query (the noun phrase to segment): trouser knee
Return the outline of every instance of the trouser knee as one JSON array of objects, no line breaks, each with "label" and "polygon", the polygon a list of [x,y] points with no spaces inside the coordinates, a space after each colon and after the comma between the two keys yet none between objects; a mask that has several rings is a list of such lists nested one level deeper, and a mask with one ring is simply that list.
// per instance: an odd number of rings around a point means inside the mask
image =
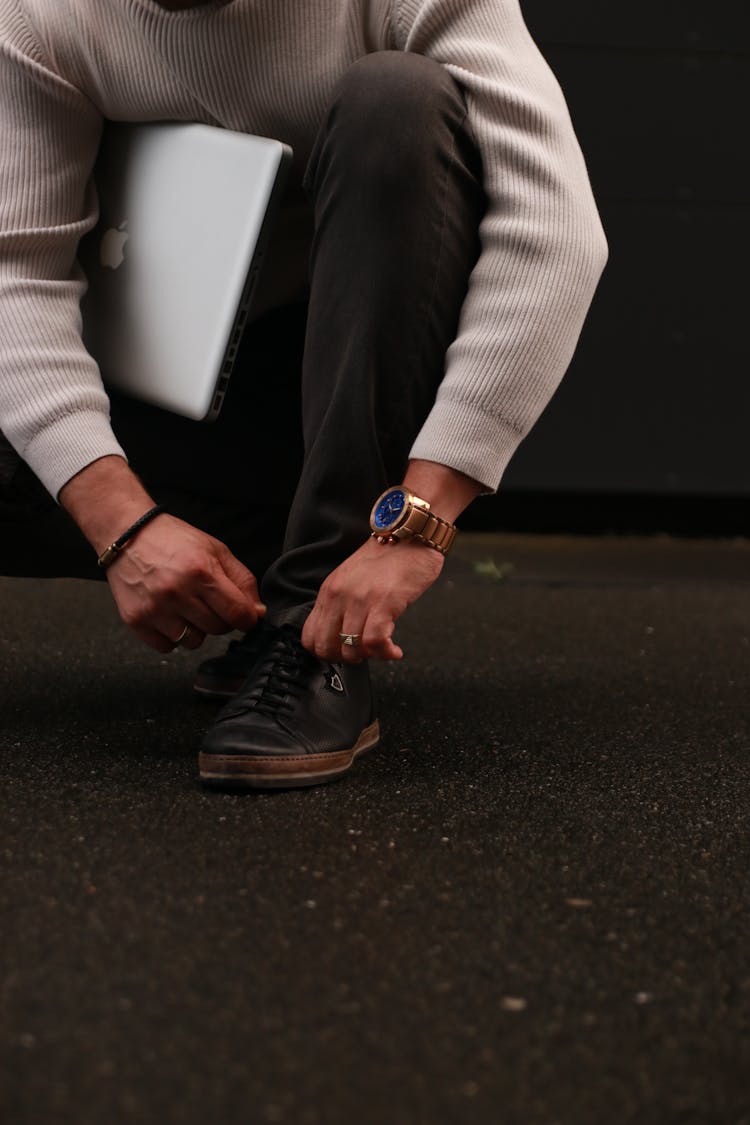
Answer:
[{"label": "trouser knee", "polygon": [[380,191],[386,192],[390,183],[397,189],[417,177],[429,179],[442,158],[453,148],[456,135],[466,119],[466,106],[461,89],[446,69],[435,61],[414,53],[391,50],[372,53],[361,58],[351,65],[333,88],[328,111],[319,131],[304,177],[304,186],[310,196],[320,189],[319,173],[335,158],[338,168],[364,181],[377,180]]}]

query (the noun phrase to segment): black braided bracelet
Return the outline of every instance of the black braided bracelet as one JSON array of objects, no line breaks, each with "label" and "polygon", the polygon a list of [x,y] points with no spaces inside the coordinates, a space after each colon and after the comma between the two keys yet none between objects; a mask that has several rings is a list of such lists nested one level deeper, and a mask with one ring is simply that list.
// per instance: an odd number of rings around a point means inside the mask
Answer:
[{"label": "black braided bracelet", "polygon": [[163,505],[157,505],[149,510],[134,523],[111,544],[104,550],[97,560],[99,567],[105,569],[111,565],[125,546],[145,524],[149,522],[164,510]]}]

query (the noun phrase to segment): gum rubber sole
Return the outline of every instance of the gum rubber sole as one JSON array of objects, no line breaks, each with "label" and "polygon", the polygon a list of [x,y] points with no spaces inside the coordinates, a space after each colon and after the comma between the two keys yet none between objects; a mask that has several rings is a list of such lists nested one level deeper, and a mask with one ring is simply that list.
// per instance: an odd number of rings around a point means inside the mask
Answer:
[{"label": "gum rubber sole", "polygon": [[354,746],[350,749],[316,755],[280,756],[261,757],[254,755],[218,755],[201,752],[199,756],[200,779],[203,784],[225,788],[254,789],[292,788],[310,786],[336,780],[349,770],[359,755],[377,746],[380,737],[379,722],[375,721],[363,730]]},{"label": "gum rubber sole", "polygon": [[213,687],[208,684],[203,684],[196,680],[191,687],[194,693],[198,698],[209,701],[225,702],[236,694],[245,682],[245,677],[240,677],[233,680],[226,680],[222,681],[224,686],[220,687]]}]

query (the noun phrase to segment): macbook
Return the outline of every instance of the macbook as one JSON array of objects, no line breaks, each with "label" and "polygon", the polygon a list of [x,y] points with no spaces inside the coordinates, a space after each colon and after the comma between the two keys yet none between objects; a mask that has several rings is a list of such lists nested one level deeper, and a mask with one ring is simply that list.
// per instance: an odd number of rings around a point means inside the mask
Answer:
[{"label": "macbook", "polygon": [[90,284],[81,304],[84,344],[99,365],[105,385],[191,419],[213,421],[220,411],[291,162],[292,150],[280,141],[197,124],[156,123],[132,125],[108,124],[94,173],[101,211],[97,227],[82,241],[78,258]]}]

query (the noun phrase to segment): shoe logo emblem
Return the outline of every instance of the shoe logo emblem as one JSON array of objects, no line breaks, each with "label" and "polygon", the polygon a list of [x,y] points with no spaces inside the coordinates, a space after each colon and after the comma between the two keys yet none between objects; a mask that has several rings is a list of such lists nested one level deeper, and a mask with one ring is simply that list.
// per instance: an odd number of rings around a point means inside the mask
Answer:
[{"label": "shoe logo emblem", "polygon": [[329,689],[339,693],[343,693],[345,689],[340,676],[333,668],[329,668],[329,676],[328,685]]}]

